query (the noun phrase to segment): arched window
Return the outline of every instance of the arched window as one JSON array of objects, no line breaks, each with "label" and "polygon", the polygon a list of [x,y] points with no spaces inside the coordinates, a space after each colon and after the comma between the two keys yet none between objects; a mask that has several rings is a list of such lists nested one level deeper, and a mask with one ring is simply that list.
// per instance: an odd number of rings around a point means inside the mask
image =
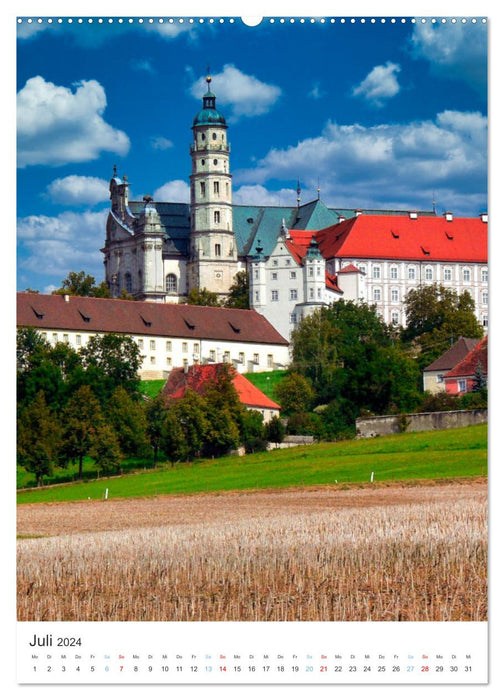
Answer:
[{"label": "arched window", "polygon": [[132,291],[132,278],[130,272],[126,272],[125,275],[125,286],[126,292],[131,293]]},{"label": "arched window", "polygon": [[166,292],[171,293],[176,293],[177,291],[177,278],[175,274],[171,273],[169,273],[166,277],[166,287],[165,285]]}]

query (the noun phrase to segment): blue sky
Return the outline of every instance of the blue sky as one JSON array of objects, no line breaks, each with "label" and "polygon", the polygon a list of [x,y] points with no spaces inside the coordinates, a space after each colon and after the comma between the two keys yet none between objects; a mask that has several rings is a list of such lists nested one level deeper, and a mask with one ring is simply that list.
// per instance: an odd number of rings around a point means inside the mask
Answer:
[{"label": "blue sky", "polygon": [[18,289],[34,288],[46,293],[59,286],[70,270],[83,270],[103,280],[102,253],[108,204],[108,184],[114,164],[131,182],[131,199],[140,199],[147,193],[163,201],[189,201],[191,121],[200,107],[208,65],[213,78],[212,89],[228,122],[235,203],[295,205],[297,180],[301,182],[303,203],[316,198],[319,184],[323,201],[331,207],[431,209],[434,195],[438,214],[450,209],[456,216],[476,216],[487,209],[487,27],[483,21],[395,21],[326,21],[264,19],[259,27],[246,27],[240,19],[199,23],[158,21],[90,22],[21,22],[18,26],[17,57],[17,193]]}]

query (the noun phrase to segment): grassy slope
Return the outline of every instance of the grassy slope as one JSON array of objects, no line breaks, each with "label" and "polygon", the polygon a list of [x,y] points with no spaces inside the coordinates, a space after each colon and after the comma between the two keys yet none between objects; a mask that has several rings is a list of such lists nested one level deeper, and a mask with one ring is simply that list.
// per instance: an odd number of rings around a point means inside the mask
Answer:
[{"label": "grassy slope", "polygon": [[153,496],[164,494],[208,492],[247,489],[302,487],[310,485],[327,485],[369,482],[372,471],[376,482],[418,479],[454,478],[487,475],[487,425],[452,430],[402,434],[374,439],[321,444],[238,457],[227,457],[216,460],[202,460],[195,463],[178,465],[173,469],[167,468],[85,483],[75,483],[51,488],[18,493],[18,503],[96,499],[104,498],[105,488],[109,488],[109,497],[118,498]]},{"label": "grassy slope", "polygon": [[279,370],[269,372],[253,373],[245,373],[243,376],[245,377],[253,384],[270,398],[275,401],[274,388],[279,381],[286,375],[286,371]]}]

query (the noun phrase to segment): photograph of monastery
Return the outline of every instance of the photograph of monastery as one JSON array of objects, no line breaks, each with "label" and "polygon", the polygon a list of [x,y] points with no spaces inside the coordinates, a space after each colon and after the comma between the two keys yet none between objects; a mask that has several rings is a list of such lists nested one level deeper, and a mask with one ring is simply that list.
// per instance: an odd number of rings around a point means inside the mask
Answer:
[{"label": "photograph of monastery", "polygon": [[487,172],[487,25],[483,18],[266,18],[254,28],[237,18],[72,18],[18,19],[17,151],[18,621],[487,621],[487,423],[489,292]]}]

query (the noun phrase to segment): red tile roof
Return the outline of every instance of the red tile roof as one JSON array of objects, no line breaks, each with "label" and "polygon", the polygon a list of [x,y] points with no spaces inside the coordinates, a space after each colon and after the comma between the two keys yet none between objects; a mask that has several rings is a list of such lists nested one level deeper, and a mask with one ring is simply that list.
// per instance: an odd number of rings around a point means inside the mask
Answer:
[{"label": "red tile roof", "polygon": [[326,269],[326,288],[328,288],[332,290],[340,293],[343,294],[343,292],[339,287],[337,283],[337,276],[334,275],[330,275],[328,271]]},{"label": "red tile roof", "polygon": [[[187,390],[191,389],[203,397],[210,382],[214,382],[218,379],[219,373],[225,365],[221,364],[193,365],[187,368],[186,372],[184,368],[174,368],[170,373],[162,393],[168,398],[177,400],[183,398]],[[268,397],[232,367],[227,365],[232,377],[233,384],[242,404],[249,407],[280,410],[280,406]]]},{"label": "red tile roof", "polygon": [[[286,246],[291,253],[297,264],[300,264],[306,255],[309,246],[313,237],[318,235],[316,231],[298,230],[290,230],[289,233],[291,238],[286,240]],[[326,270],[326,287],[342,294],[343,293],[337,283],[337,276],[331,275]]]},{"label": "red tile roof", "polygon": [[148,336],[224,340],[247,343],[261,343],[277,345],[288,345],[288,341],[280,335],[266,319],[255,311],[251,310],[144,302],[69,296],[67,302],[62,295],[47,295],[19,292],[17,296],[17,326],[73,331],[112,332]]},{"label": "red tile roof", "polygon": [[478,339],[460,337],[454,345],[423,370],[424,372],[433,371],[445,371],[453,369],[457,364],[463,360],[470,351],[478,345],[479,341]]},{"label": "red tile roof", "polygon": [[481,367],[484,374],[488,374],[488,338],[486,335],[465,357],[462,361],[461,361],[451,370],[444,375],[444,378],[463,377],[471,377],[475,375],[478,364],[481,364]]},{"label": "red tile roof", "polygon": [[352,264],[348,264],[339,270],[338,273],[339,274],[359,273],[363,274],[356,266]]},{"label": "red tile roof", "polygon": [[306,254],[307,246],[300,244],[296,241],[288,239],[284,242],[287,248],[298,265],[301,263]]},{"label": "red tile roof", "polygon": [[479,218],[454,218],[449,222],[442,216],[410,218],[408,214],[403,216],[373,215],[361,215],[319,231],[315,236],[325,259],[336,258],[360,258],[460,262],[477,262],[484,263],[488,261],[487,240],[487,224]]}]

